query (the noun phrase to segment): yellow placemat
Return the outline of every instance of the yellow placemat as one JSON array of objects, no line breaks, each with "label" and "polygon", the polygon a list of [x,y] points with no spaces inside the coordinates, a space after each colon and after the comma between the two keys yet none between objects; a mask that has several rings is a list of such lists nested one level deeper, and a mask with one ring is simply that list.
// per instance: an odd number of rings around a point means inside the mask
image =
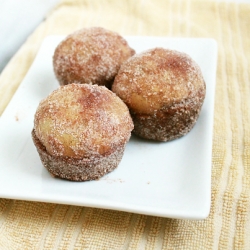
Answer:
[{"label": "yellow placemat", "polygon": [[32,34],[7,66],[0,76],[0,115],[4,110],[29,68],[44,37],[53,34],[67,34],[79,28],[93,26],[101,26],[118,32],[122,35],[150,35],[180,37],[211,37],[217,39],[219,51],[214,122],[212,181],[212,202],[210,215],[207,219],[199,221],[170,219],[108,210],[34,202],[0,199],[0,249],[250,249],[250,100],[250,34],[249,30],[250,18],[250,4],[240,4],[221,2],[186,0],[121,1],[111,0],[71,0],[61,2],[49,15],[47,19]]}]

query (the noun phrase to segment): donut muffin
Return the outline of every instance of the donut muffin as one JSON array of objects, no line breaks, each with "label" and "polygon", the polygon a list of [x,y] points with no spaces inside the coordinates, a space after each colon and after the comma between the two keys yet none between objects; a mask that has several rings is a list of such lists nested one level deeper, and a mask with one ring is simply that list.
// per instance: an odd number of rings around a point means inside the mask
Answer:
[{"label": "donut muffin", "polygon": [[192,129],[196,122],[198,117],[205,97],[206,89],[205,83],[199,66],[187,54],[163,48],[155,48],[143,52],[132,57],[125,62],[121,67],[115,79],[112,89],[126,104],[130,111],[134,124],[134,128],[133,132],[137,135],[144,138],[160,141],[169,141],[180,137],[186,134]]},{"label": "donut muffin", "polygon": [[119,69],[121,64],[134,54],[136,52],[131,48],[130,48],[127,42],[123,37],[116,33],[99,27],[94,27],[90,28],[86,28],[76,31],[65,38],[56,48],[53,57],[53,66],[55,74],[61,86],[71,83],[84,83],[102,85],[110,88],[115,76]]},{"label": "donut muffin", "polygon": [[125,146],[130,137],[133,125],[127,106],[112,92],[103,86],[84,84],[72,84],[63,86],[53,92],[46,98],[40,102],[34,117],[34,128],[32,132],[32,138],[44,167],[50,172],[52,176],[75,181],[83,181],[97,179],[116,168],[122,158]]}]

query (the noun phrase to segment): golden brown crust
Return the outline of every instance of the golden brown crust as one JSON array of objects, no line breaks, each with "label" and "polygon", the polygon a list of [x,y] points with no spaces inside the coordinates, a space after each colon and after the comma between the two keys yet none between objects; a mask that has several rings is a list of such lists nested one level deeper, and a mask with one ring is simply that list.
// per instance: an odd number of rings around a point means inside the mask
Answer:
[{"label": "golden brown crust", "polygon": [[86,28],[75,32],[66,37],[57,47],[54,53],[53,60],[54,72],[61,86],[74,82],[75,83],[84,83],[101,85],[105,85],[106,87],[110,87],[119,69],[121,64],[136,52],[131,48],[123,37],[116,33],[99,27],[93,27],[91,28]]},{"label": "golden brown crust", "polygon": [[122,65],[115,79],[112,89],[128,106],[134,122],[134,133],[144,138],[162,141],[168,141],[183,136],[191,130],[195,123],[198,117],[205,97],[206,87],[199,66],[186,54],[171,50],[160,48],[155,48],[136,55],[132,57]]},{"label": "golden brown crust", "polygon": [[[129,139],[133,128],[133,124],[127,106],[112,92],[105,87],[96,85],[78,84],[72,84],[63,86],[53,92],[46,98],[40,102],[35,115],[34,124],[33,139],[39,153],[41,159],[46,168],[54,175],[63,178],[67,178],[64,176],[75,176],[74,179],[85,180],[90,178],[95,180],[94,176],[100,177],[102,172],[104,174],[115,168],[120,161],[125,145]],[[88,171],[88,176],[84,176]],[[67,173],[67,168],[70,173],[72,174]]]}]

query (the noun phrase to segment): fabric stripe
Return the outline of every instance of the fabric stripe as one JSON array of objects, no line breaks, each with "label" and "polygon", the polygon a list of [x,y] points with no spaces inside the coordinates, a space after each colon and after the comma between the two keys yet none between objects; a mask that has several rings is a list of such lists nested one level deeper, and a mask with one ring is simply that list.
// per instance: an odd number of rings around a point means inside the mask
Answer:
[{"label": "fabric stripe", "polygon": [[55,247],[58,243],[58,235],[62,234],[61,233],[61,228],[63,227],[63,223],[65,219],[66,214],[69,208],[69,206],[63,205],[57,205],[55,208],[51,217],[48,224],[47,223],[46,229],[42,238],[43,238],[42,242],[39,244],[41,248],[39,249],[55,249]]},{"label": "fabric stripe", "polygon": [[135,249],[139,249],[139,246],[142,235],[144,235],[144,233],[147,217],[144,215],[137,215],[137,220],[133,229],[133,230],[130,243],[128,249],[130,250]]},{"label": "fabric stripe", "polygon": [[70,206],[70,207],[65,217],[64,221],[63,226],[60,231],[61,231],[61,235],[59,235],[57,240],[57,244],[54,248],[59,250],[60,249],[70,249],[70,238],[74,242],[77,236],[77,227],[79,220],[81,217],[82,211],[84,211],[84,209],[80,207]]},{"label": "fabric stripe", "polygon": [[138,214],[132,214],[130,220],[127,230],[126,237],[123,245],[121,249],[125,250],[129,249],[130,242],[132,241],[133,231],[138,222],[139,217]]},{"label": "fabric stripe", "polygon": [[[91,249],[117,249],[124,244],[126,236],[127,229],[130,222],[131,214],[116,211],[100,209],[94,209],[92,208],[87,210],[87,214],[83,221],[81,234],[79,235],[76,243],[74,247],[76,249],[80,249],[84,248]],[[93,241],[89,241],[90,238],[93,238]]]},{"label": "fabric stripe", "polygon": [[[243,135],[242,134],[242,127],[240,107],[241,98],[240,97],[239,85],[237,79],[237,64],[236,57],[234,51],[234,44],[235,40],[230,31],[235,29],[234,24],[231,20],[231,14],[224,17],[228,22],[225,39],[224,41],[226,50],[227,50],[226,72],[230,77],[227,82],[228,86],[228,94],[230,101],[229,105],[230,113],[232,136],[232,142],[231,146],[232,154],[232,160],[229,171],[228,184],[224,197],[223,209],[224,219],[223,224],[224,230],[222,231],[220,243],[225,247],[232,248],[234,235],[235,223],[236,205],[235,201],[237,201],[239,194],[241,190],[241,181],[243,173],[242,163],[240,155],[243,148],[241,148]],[[228,14],[228,10],[227,12],[224,14]],[[228,9],[229,5],[226,6]]]},{"label": "fabric stripe", "polygon": [[242,38],[243,32],[242,34],[239,15],[239,7],[240,6],[236,5],[234,18],[237,31],[238,50],[237,51],[238,61],[243,63],[243,67],[238,67],[238,81],[241,90],[242,102],[241,106],[242,114],[243,133],[244,133],[242,146],[243,145],[242,155],[244,170],[244,174],[242,180],[243,185],[241,194],[239,200],[237,204],[237,210],[236,217],[237,215],[236,228],[236,233],[234,241],[234,245],[235,249],[240,249],[240,247],[246,249],[250,249],[250,243],[249,236],[244,235],[244,231],[249,233],[250,229],[248,221],[249,223],[249,212],[250,204],[249,200],[250,172],[250,163],[249,158],[246,154],[250,152],[250,148],[246,146],[249,145],[250,139],[250,134],[249,130],[250,118],[249,106],[249,95],[250,97],[249,84],[250,80],[249,75],[249,63],[245,55],[245,50],[243,44]]},{"label": "fabric stripe", "polygon": [[152,217],[150,222],[150,226],[146,241],[146,246],[144,249],[148,250],[153,249],[161,249],[162,247],[162,238],[159,236],[161,235],[162,223],[163,219],[158,217]]}]

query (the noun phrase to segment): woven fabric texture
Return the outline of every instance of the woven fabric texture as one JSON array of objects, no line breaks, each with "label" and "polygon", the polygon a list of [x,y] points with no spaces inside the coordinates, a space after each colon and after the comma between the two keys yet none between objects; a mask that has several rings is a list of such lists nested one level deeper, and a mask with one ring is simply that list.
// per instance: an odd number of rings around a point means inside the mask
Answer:
[{"label": "woven fabric texture", "polygon": [[212,1],[178,0],[143,0],[137,1],[129,0],[125,1],[107,0],[64,0],[55,8],[27,40],[6,67],[0,76],[0,115],[5,109],[28,70],[45,36],[55,34],[67,34],[82,27],[101,26],[116,31],[122,35],[136,35],[182,37],[207,37],[216,39],[218,43],[218,57],[217,80],[215,100],[214,129],[213,142],[211,212],[207,219],[198,221],[163,218],[123,212],[92,208],[5,199],[0,199],[0,249],[182,249],[250,249],[250,29],[250,4],[242,4]]}]

